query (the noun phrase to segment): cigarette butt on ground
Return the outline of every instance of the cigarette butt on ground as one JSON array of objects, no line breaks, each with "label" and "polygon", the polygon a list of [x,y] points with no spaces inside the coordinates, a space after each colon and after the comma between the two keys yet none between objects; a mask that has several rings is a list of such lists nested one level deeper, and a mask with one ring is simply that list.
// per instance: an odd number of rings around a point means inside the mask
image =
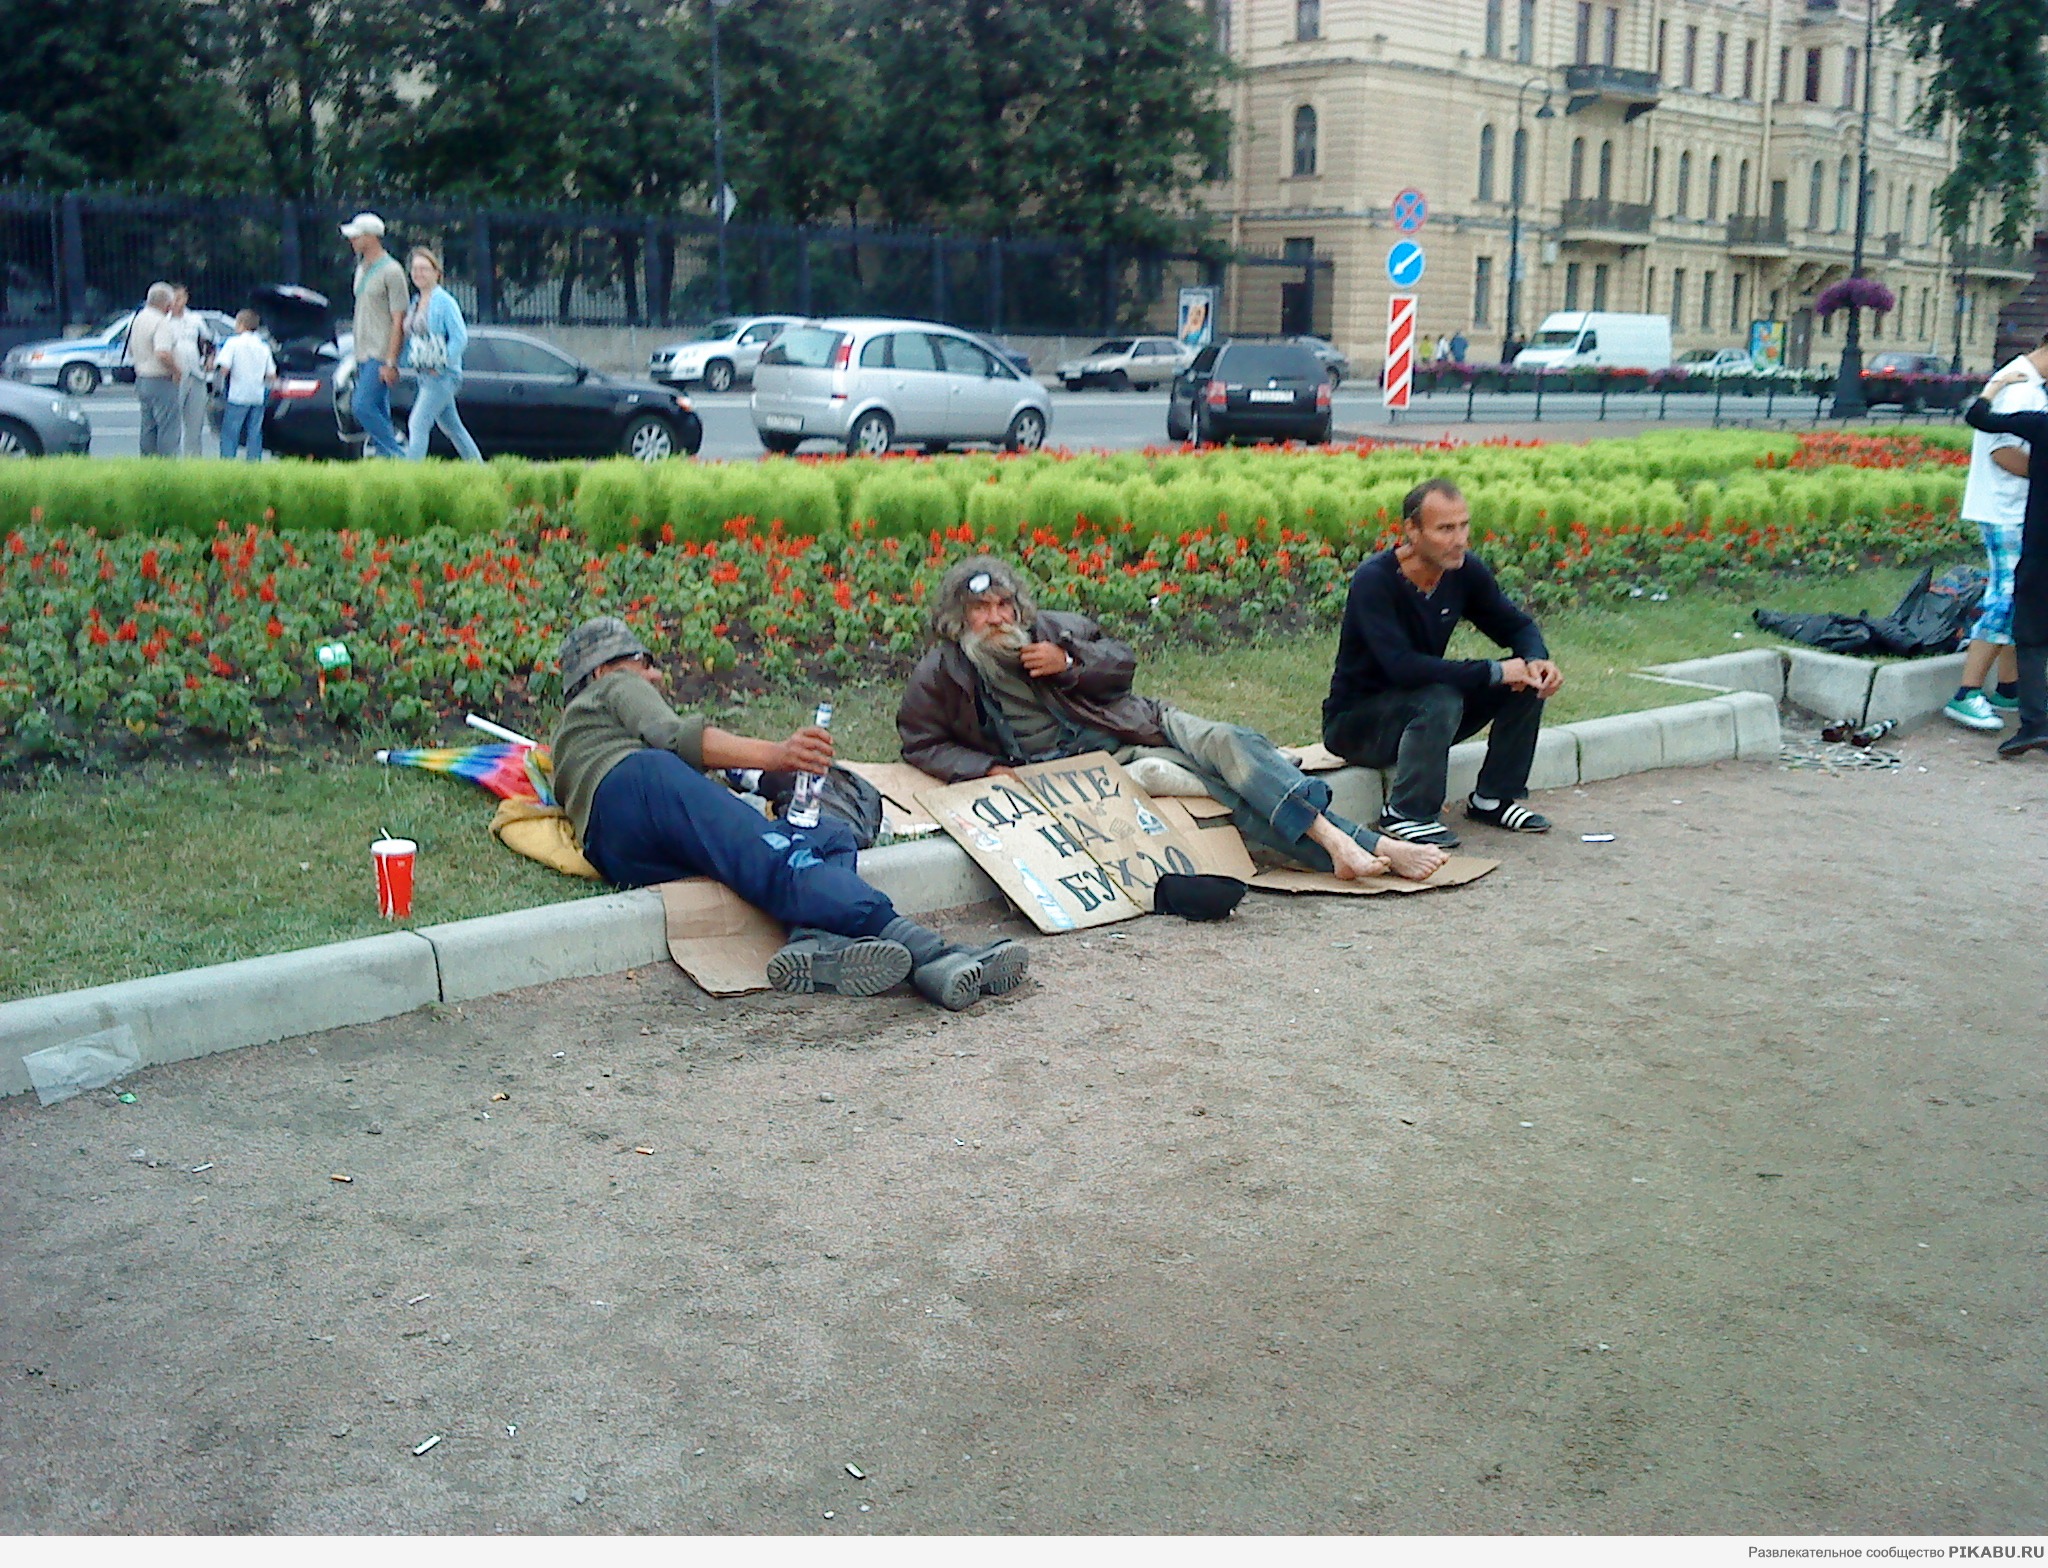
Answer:
[{"label": "cigarette butt on ground", "polygon": [[330,1176],[330,1181],[343,1184],[352,1184],[354,1179],[351,1175],[336,1173]]},{"label": "cigarette butt on ground", "polygon": [[654,1151],[651,1147],[645,1146],[636,1146],[634,1152],[641,1155],[652,1155]]}]

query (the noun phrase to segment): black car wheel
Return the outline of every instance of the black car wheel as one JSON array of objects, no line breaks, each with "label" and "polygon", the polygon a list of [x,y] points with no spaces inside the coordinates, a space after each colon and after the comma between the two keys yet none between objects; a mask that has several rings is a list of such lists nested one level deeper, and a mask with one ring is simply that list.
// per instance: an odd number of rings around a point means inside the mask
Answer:
[{"label": "black car wheel", "polygon": [[759,438],[765,450],[772,454],[788,455],[794,453],[800,445],[801,437],[787,433],[761,432]]},{"label": "black car wheel", "polygon": [[0,459],[34,457],[42,455],[42,445],[32,428],[11,419],[0,418]]},{"label": "black car wheel", "polygon": [[1187,440],[1190,432],[1187,420],[1179,416],[1179,403],[1170,397],[1166,419],[1166,430],[1169,441],[1182,442]]},{"label": "black car wheel", "polygon": [[1046,433],[1046,423],[1043,415],[1033,407],[1018,411],[1011,421],[1004,437],[1004,447],[1011,452],[1028,452],[1037,450],[1042,446]]},{"label": "black car wheel", "polygon": [[1118,370],[1111,373],[1106,382],[1108,389],[1117,392],[1131,391],[1133,385],[1127,373],[1122,370]]},{"label": "black car wheel", "polygon": [[675,455],[678,445],[676,431],[668,421],[656,415],[642,414],[629,421],[622,434],[619,449],[623,454],[645,463],[662,461]]},{"label": "black car wheel", "polygon": [[94,365],[84,362],[74,362],[63,367],[59,374],[58,385],[63,392],[74,397],[83,397],[91,395],[100,383],[100,373]]},{"label": "black car wheel", "polygon": [[1341,385],[1342,377],[1339,371],[1333,367],[1329,367],[1326,371],[1328,381],[1333,390]]},{"label": "black car wheel", "polygon": [[703,380],[706,391],[714,393],[722,393],[731,389],[735,378],[734,365],[723,359],[713,359],[705,368]]},{"label": "black car wheel", "polygon": [[894,439],[893,424],[887,413],[877,409],[868,411],[859,417],[848,434],[846,445],[850,456],[864,455],[878,457],[888,454]]},{"label": "black car wheel", "polygon": [[1222,439],[1216,432],[1213,421],[1202,406],[1198,404],[1193,410],[1192,425],[1192,433],[1195,443],[1201,447],[1215,444]]}]

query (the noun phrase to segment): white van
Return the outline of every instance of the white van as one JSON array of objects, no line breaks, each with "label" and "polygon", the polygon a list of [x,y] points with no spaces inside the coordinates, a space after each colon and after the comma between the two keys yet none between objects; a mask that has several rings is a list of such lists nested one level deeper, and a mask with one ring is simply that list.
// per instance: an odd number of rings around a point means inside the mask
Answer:
[{"label": "white van", "polygon": [[1551,369],[1593,367],[1653,370],[1668,368],[1673,363],[1671,322],[1665,315],[1582,311],[1563,311],[1549,314],[1527,346],[1515,357],[1514,366],[1519,369]]}]

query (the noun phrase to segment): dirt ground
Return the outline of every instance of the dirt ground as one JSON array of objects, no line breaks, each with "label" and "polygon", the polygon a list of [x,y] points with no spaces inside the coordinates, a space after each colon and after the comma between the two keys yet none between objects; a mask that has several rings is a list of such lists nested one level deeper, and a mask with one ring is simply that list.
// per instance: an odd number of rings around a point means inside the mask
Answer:
[{"label": "dirt ground", "polygon": [[1034,943],[1037,982],[959,1019],[908,998],[706,1001],[667,969],[575,983],[141,1073],[128,1106],[107,1095],[0,1107],[6,1348],[0,1407],[0,1531],[275,1532],[2036,1532],[2048,1530],[2048,1137],[2043,1137],[2048,763],[1987,764],[1988,744],[1937,728],[1905,741],[1899,773],[1836,776],[1750,764],[1651,775],[1542,798],[1560,829],[1543,841],[1470,834],[1507,863],[1471,888],[1403,900],[1254,898],[1224,927],[1155,920]]}]

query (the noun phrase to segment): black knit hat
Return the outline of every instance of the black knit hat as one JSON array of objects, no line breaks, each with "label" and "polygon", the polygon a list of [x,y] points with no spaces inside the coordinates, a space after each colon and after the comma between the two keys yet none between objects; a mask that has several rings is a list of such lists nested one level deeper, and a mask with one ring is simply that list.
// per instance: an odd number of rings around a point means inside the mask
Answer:
[{"label": "black knit hat", "polygon": [[1171,873],[1160,877],[1154,888],[1154,912],[1199,921],[1213,921],[1227,918],[1243,898],[1248,885],[1241,880],[1223,875]]}]

